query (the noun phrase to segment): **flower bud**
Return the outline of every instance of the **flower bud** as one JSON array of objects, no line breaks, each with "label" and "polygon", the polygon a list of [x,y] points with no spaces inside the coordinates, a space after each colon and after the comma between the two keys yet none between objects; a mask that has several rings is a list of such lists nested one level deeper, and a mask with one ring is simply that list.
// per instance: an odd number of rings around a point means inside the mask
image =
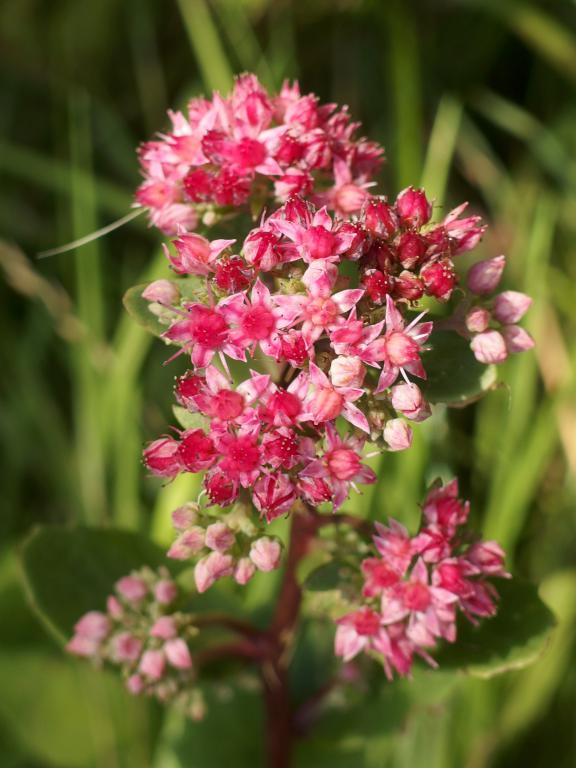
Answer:
[{"label": "flower bud", "polygon": [[479,307],[473,307],[466,315],[465,321],[467,329],[472,333],[480,333],[486,330],[489,326],[491,317],[490,313],[487,309],[477,306]]},{"label": "flower bud", "polygon": [[278,541],[267,537],[261,537],[252,544],[249,555],[250,559],[259,570],[264,572],[268,572],[278,568],[281,556],[281,547]]},{"label": "flower bud", "polygon": [[339,211],[347,215],[360,211],[368,197],[368,192],[363,188],[352,183],[348,183],[341,186],[335,190],[333,201],[334,207]]},{"label": "flower bud", "polygon": [[408,449],[411,445],[412,441],[412,429],[401,419],[391,419],[386,424],[383,431],[383,437],[390,451],[399,451]]},{"label": "flower bud", "polygon": [[139,670],[144,676],[152,680],[158,680],[162,678],[165,670],[165,658],[163,652],[158,650],[149,650],[144,652],[140,661]]},{"label": "flower bud", "polygon": [[407,418],[418,421],[423,420],[421,417],[424,413],[426,419],[430,412],[418,386],[414,384],[399,384],[391,388],[391,401],[395,410],[401,413]]},{"label": "flower bud", "polygon": [[409,232],[405,232],[401,236],[397,246],[397,255],[399,260],[404,268],[410,269],[420,262],[427,250],[428,245],[425,238],[415,233]]},{"label": "flower bud", "polygon": [[524,315],[532,304],[532,299],[525,294],[515,291],[505,291],[495,297],[493,312],[494,317],[501,323],[506,325],[518,322]]},{"label": "flower bud", "polygon": [[403,224],[415,228],[420,228],[430,220],[432,213],[432,206],[426,197],[424,190],[408,187],[399,194],[396,201],[396,209]]},{"label": "flower bud", "polygon": [[499,283],[504,269],[506,260],[504,254],[491,259],[478,262],[471,267],[468,272],[467,279],[468,287],[472,293],[479,295],[483,295],[491,293],[495,290]]},{"label": "flower bud", "polygon": [[471,546],[466,555],[467,560],[481,570],[482,574],[505,577],[508,576],[504,568],[505,553],[499,544],[494,541],[480,541]]},{"label": "flower bud", "polygon": [[507,325],[502,328],[501,332],[504,338],[507,350],[510,353],[518,353],[529,350],[534,347],[534,341],[528,332],[519,326],[515,325]]},{"label": "flower bud", "polygon": [[176,585],[173,581],[166,579],[162,579],[154,586],[154,594],[156,601],[162,605],[168,605],[174,601],[178,593],[178,589]]},{"label": "flower bud", "polygon": [[192,666],[192,660],[188,646],[182,638],[177,637],[167,641],[164,645],[163,650],[169,664],[173,667],[179,669],[190,669]]},{"label": "flower bud", "polygon": [[215,551],[201,559],[196,565],[194,572],[195,581],[198,592],[203,593],[221,577],[232,575],[234,568],[234,562],[231,556]]},{"label": "flower bud", "polygon": [[422,279],[426,293],[442,301],[447,301],[450,297],[456,283],[456,275],[452,263],[449,259],[441,259],[441,260],[431,263],[423,267],[420,272],[420,278]]},{"label": "flower bud", "polygon": [[391,292],[394,282],[393,277],[379,270],[373,269],[368,269],[362,277],[361,284],[369,298],[376,304],[381,304],[385,299],[387,295]]},{"label": "flower bud", "polygon": [[209,498],[212,503],[221,506],[228,506],[236,500],[239,490],[239,485],[237,480],[231,478],[222,471],[216,470],[207,474],[204,479],[204,484]]},{"label": "flower bud", "polygon": [[330,368],[330,378],[335,387],[361,387],[365,376],[365,368],[360,358],[353,356],[339,356],[332,361]]},{"label": "flower bud", "polygon": [[138,603],[148,595],[148,588],[145,582],[141,579],[135,576],[125,576],[115,583],[115,590],[126,600],[131,603]]},{"label": "flower bud", "polygon": [[371,198],[367,204],[364,211],[364,222],[365,226],[373,235],[387,239],[394,234],[398,227],[398,221],[392,207],[382,199],[378,198]]},{"label": "flower bud", "polygon": [[168,640],[177,636],[177,628],[173,616],[162,616],[156,620],[150,631],[150,637],[159,638],[163,640]]},{"label": "flower bud", "polygon": [[199,526],[194,526],[183,533],[174,541],[167,554],[168,558],[179,560],[184,560],[189,558],[204,548],[205,534],[204,529]]},{"label": "flower bud", "polygon": [[105,614],[98,611],[90,611],[82,616],[80,620],[75,624],[74,630],[77,635],[96,641],[100,641],[104,639],[110,630],[110,622],[108,618]]},{"label": "flower bud", "polygon": [[155,302],[165,305],[173,305],[179,300],[180,294],[176,285],[172,282],[164,279],[160,279],[149,284],[142,293],[142,297],[148,301]]},{"label": "flower bud", "polygon": [[171,516],[173,526],[177,531],[182,531],[193,526],[197,518],[198,508],[196,504],[189,503],[173,511]]},{"label": "flower bud", "polygon": [[205,545],[210,549],[220,552],[224,552],[231,548],[235,542],[235,538],[234,534],[226,524],[221,522],[217,522],[210,525],[206,528]]},{"label": "flower bud", "polygon": [[234,578],[237,583],[244,586],[253,576],[255,572],[255,566],[249,558],[245,557],[239,560],[234,571]]},{"label": "flower bud", "polygon": [[112,657],[118,662],[132,662],[138,659],[142,649],[142,641],[135,637],[130,632],[123,632],[112,638]]},{"label": "flower bud", "polygon": [[507,359],[507,351],[505,342],[503,336],[497,331],[489,330],[476,335],[473,339],[470,345],[476,359],[483,364],[501,363]]},{"label": "flower bud", "polygon": [[150,443],[143,452],[143,456],[146,467],[155,475],[172,478],[178,474],[182,468],[178,454],[179,444],[177,441],[170,438],[162,438]]},{"label": "flower bud", "polygon": [[424,294],[424,285],[421,279],[409,271],[404,270],[395,278],[394,287],[394,296],[412,301],[418,301]]},{"label": "flower bud", "polygon": [[129,692],[133,695],[138,695],[143,692],[144,687],[144,683],[140,675],[135,674],[130,676],[126,682],[126,687]]}]

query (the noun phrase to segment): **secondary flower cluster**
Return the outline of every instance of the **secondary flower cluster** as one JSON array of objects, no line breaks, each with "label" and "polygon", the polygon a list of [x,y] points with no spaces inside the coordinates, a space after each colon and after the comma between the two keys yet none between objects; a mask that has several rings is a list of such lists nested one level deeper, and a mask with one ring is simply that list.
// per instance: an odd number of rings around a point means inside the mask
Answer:
[{"label": "secondary flower cluster", "polygon": [[276,539],[260,535],[257,528],[242,510],[234,510],[223,518],[216,519],[202,513],[197,504],[188,504],[172,512],[172,521],[178,535],[167,554],[170,558],[180,560],[197,559],[194,574],[197,591],[203,593],[219,579],[231,575],[237,583],[244,585],[251,579],[257,570],[268,572],[279,567],[282,552],[281,545]]},{"label": "secondary flower cluster", "polygon": [[534,345],[533,340],[528,332],[517,324],[532,305],[532,299],[525,294],[515,291],[505,291],[497,295],[490,300],[488,296],[495,291],[501,279],[505,264],[505,257],[503,255],[477,263],[470,268],[468,275],[468,286],[471,292],[480,298],[465,313],[466,330],[472,339],[471,346],[475,356],[479,361],[486,364],[504,362],[510,354],[522,352],[531,349]]},{"label": "secondary flower cluster", "polygon": [[454,480],[445,486],[437,485],[430,490],[423,504],[423,528],[412,538],[403,526],[392,520],[388,527],[376,522],[374,541],[378,556],[365,559],[361,566],[363,578],[362,606],[338,620],[335,642],[335,653],[348,662],[362,651],[372,651],[382,660],[387,677],[392,678],[394,671],[402,676],[409,675],[415,655],[422,656],[431,666],[437,666],[430,654],[439,640],[456,641],[456,615],[460,611],[470,620],[493,616],[496,611],[497,591],[487,579],[493,577],[509,577],[504,568],[504,553],[495,541],[482,541],[467,545],[461,538],[461,530],[468,518],[469,504],[458,499],[458,482]]},{"label": "secondary flower cluster", "polygon": [[120,668],[127,688],[132,694],[152,696],[162,701],[173,701],[188,710],[192,704],[193,663],[188,644],[189,639],[196,633],[189,615],[173,611],[179,589],[163,568],[157,573],[146,567],[120,579],[115,585],[114,594],[108,597],[106,612],[91,611],[82,616],[75,626],[73,635],[66,649],[75,655],[92,659],[97,664],[108,663]]},{"label": "secondary flower cluster", "polygon": [[359,211],[367,196],[366,189],[381,165],[383,150],[378,144],[353,137],[360,124],[351,122],[347,109],[333,104],[321,104],[314,94],[301,95],[298,84],[285,83],[278,95],[270,95],[251,73],[238,77],[231,94],[226,98],[215,92],[211,100],[197,98],[189,101],[186,114],[170,111],[171,131],[143,145],[140,150],[140,163],[145,178],[136,195],[137,204],[148,209],[151,223],[167,234],[176,234],[178,226],[195,229],[202,215],[205,221],[224,209],[259,202],[261,207],[272,195],[281,202],[292,194],[314,194],[317,200],[344,214]]}]

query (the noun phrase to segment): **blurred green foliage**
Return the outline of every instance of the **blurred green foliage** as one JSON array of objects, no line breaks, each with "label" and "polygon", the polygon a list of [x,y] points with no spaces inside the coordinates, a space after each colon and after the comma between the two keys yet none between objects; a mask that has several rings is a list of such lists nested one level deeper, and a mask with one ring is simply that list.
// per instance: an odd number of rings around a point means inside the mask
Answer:
[{"label": "blurred green foliage", "polygon": [[[379,483],[353,502],[353,510],[375,518],[391,514],[414,526],[423,487],[433,476],[459,473],[478,525],[507,548],[515,575],[542,583],[542,594],[561,620],[546,654],[535,666],[488,681],[421,672],[414,681],[362,692],[346,711],[336,701],[298,751],[298,766],[392,766],[398,768],[572,767],[576,760],[576,484],[576,417],[574,363],[576,356],[576,5],[566,0],[89,0],[8,0],[0,6],[0,170],[1,368],[0,614],[0,764],[6,768],[168,768],[255,765],[259,759],[260,713],[257,695],[246,682],[234,688],[216,682],[208,693],[211,712],[205,723],[188,726],[141,703],[128,700],[115,682],[65,658],[26,608],[14,553],[25,534],[37,523],[75,521],[151,532],[160,543],[169,535],[168,512],[195,490],[197,478],[183,478],[162,489],[144,477],[139,458],[142,441],[161,432],[171,419],[170,385],[182,362],[163,368],[164,349],[129,319],[120,302],[126,287],[166,272],[157,238],[140,217],[120,230],[79,250],[37,262],[35,253],[82,236],[127,213],[138,178],[135,145],[166,125],[165,109],[210,88],[226,88],[233,73],[252,69],[272,88],[286,77],[300,77],[304,88],[349,106],[369,137],[382,141],[390,154],[382,189],[393,195],[403,184],[423,182],[441,207],[467,199],[492,225],[480,248],[482,256],[507,253],[509,285],[535,296],[528,324],[537,342],[536,351],[508,362],[503,371],[505,385],[471,408],[439,412],[419,429],[411,452],[378,459]],[[295,665],[295,691],[311,679],[321,683],[326,632],[307,628]],[[274,578],[256,581],[247,594],[251,609],[266,605],[275,586]]]}]

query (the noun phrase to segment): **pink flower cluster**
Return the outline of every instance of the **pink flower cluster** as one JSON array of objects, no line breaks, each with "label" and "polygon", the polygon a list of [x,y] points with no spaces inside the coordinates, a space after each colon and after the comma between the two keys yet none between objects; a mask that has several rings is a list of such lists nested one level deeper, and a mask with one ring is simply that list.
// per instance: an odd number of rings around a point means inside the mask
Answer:
[{"label": "pink flower cluster", "polygon": [[339,108],[334,104],[321,104],[314,94],[301,95],[298,84],[285,83],[278,95],[269,94],[254,75],[246,74],[237,78],[231,94],[226,98],[215,92],[211,100],[197,98],[189,101],[186,114],[170,111],[171,131],[140,147],[140,160],[144,181],[137,192],[136,203],[148,210],[152,224],[167,234],[175,234],[180,226],[188,230],[195,229],[201,217],[206,221],[230,207],[235,208],[259,201],[261,208],[272,196],[282,202],[292,194],[314,194],[317,201],[345,214],[359,211],[367,197],[367,188],[382,162],[383,150],[378,144],[353,137],[360,124],[352,122],[346,108]]},{"label": "pink flower cluster", "polygon": [[188,504],[172,512],[173,526],[179,534],[167,553],[170,558],[180,560],[197,559],[194,574],[197,591],[203,593],[219,579],[231,575],[238,584],[244,585],[252,578],[256,571],[269,572],[279,567],[281,558],[282,547],[279,541],[267,536],[261,536],[257,528],[242,511],[236,511],[226,517],[216,519],[202,513],[197,504]]},{"label": "pink flower cluster", "polygon": [[497,543],[492,541],[479,541],[470,545],[461,540],[460,531],[468,519],[469,505],[458,498],[458,485],[455,479],[445,486],[437,485],[430,490],[423,505],[423,528],[412,538],[403,526],[392,520],[388,527],[376,522],[374,541],[378,556],[366,558],[361,565],[363,579],[362,606],[338,620],[334,651],[347,662],[363,651],[374,651],[382,660],[387,677],[391,679],[394,672],[402,676],[409,676],[415,654],[420,656],[433,666],[437,666],[430,654],[440,640],[455,642],[457,613],[461,611],[470,621],[495,615],[497,592],[488,579],[492,577],[509,577],[504,568],[504,553]]},{"label": "pink flower cluster", "polygon": [[162,701],[174,701],[187,708],[191,693],[190,689],[193,679],[193,665],[188,642],[196,632],[188,615],[174,611],[174,605],[178,596],[178,588],[165,569],[155,572],[146,567],[120,579],[115,585],[114,594],[108,597],[106,612],[91,611],[82,616],[75,626],[73,636],[67,645],[67,650],[74,655],[91,659],[98,664],[108,663],[120,668],[127,688],[132,694],[152,696]]},{"label": "pink flower cluster", "polygon": [[474,264],[470,269],[468,275],[468,285],[470,292],[479,298],[468,310],[465,316],[466,331],[472,337],[471,346],[476,358],[481,362],[487,364],[504,362],[510,354],[518,353],[531,349],[534,345],[533,339],[528,332],[517,324],[529,309],[533,300],[525,294],[509,290],[498,294],[490,300],[488,296],[495,291],[500,281],[505,265],[505,256],[501,255],[497,257]]}]

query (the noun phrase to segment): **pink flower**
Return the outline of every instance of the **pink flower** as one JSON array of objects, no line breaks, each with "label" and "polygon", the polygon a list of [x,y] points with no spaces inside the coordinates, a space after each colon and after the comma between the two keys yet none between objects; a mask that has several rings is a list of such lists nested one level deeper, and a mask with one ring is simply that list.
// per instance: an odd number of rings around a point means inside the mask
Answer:
[{"label": "pink flower", "polygon": [[384,334],[368,345],[362,357],[366,362],[373,363],[382,362],[382,372],[375,393],[381,392],[394,383],[401,371],[411,373],[421,378],[426,378],[426,374],[420,359],[421,348],[429,336],[432,330],[432,322],[418,323],[423,314],[417,316],[408,326],[389,295],[387,296],[386,315],[386,329]]},{"label": "pink flower", "polygon": [[505,578],[509,578],[510,574],[506,572],[504,567],[505,555],[504,551],[498,543],[494,541],[481,541],[474,544],[469,548],[466,554],[467,560],[475,566],[484,574],[491,576],[496,576]]},{"label": "pink flower", "polygon": [[186,319],[173,323],[164,336],[171,341],[183,344],[185,350],[190,352],[193,364],[199,368],[204,368],[209,364],[217,351],[225,354],[234,359],[245,359],[244,353],[231,343],[229,326],[222,312],[218,307],[214,308],[208,307],[201,304],[189,304],[187,308],[187,314]]},{"label": "pink flower", "polygon": [[128,632],[123,632],[113,637],[112,642],[113,649],[112,653],[115,660],[119,662],[131,662],[135,661],[139,658],[142,648],[142,641],[132,635]]},{"label": "pink flower", "polygon": [[179,535],[168,551],[167,556],[172,559],[183,560],[188,559],[202,550],[205,545],[205,530],[199,526],[193,526]]},{"label": "pink flower", "polygon": [[534,341],[528,332],[519,326],[515,325],[507,325],[502,328],[501,332],[505,342],[506,348],[508,353],[512,354],[526,351],[534,347]]},{"label": "pink flower", "polygon": [[288,477],[282,473],[274,473],[257,479],[252,491],[252,499],[255,506],[265,517],[268,522],[284,514],[288,513],[296,500],[296,494],[294,486]]},{"label": "pink flower", "polygon": [[168,640],[177,636],[177,629],[175,619],[171,616],[162,616],[156,620],[150,631],[150,637],[159,638],[164,640]]},{"label": "pink flower", "polygon": [[76,634],[84,638],[98,642],[102,641],[108,634],[110,630],[110,621],[106,615],[98,611],[90,611],[82,616],[82,618],[75,624],[74,630]]},{"label": "pink flower", "polygon": [[391,518],[388,528],[379,522],[375,523],[377,535],[374,536],[374,543],[378,552],[389,567],[401,576],[405,574],[413,555],[411,539],[405,527]]},{"label": "pink flower", "polygon": [[338,509],[348,496],[350,486],[355,487],[355,482],[366,483],[372,483],[376,481],[376,476],[372,469],[362,464],[359,452],[364,442],[356,438],[345,440],[340,437],[332,423],[328,422],[326,426],[326,438],[327,450],[321,459],[312,460],[300,474],[303,478],[325,479],[332,490],[333,494],[332,499],[334,510]]},{"label": "pink flower", "polygon": [[342,657],[345,662],[350,661],[362,651],[373,646],[374,639],[381,635],[381,618],[379,614],[370,608],[366,607],[343,616],[337,622],[337,629],[335,639],[335,654]]},{"label": "pink flower", "polygon": [[424,399],[420,390],[415,384],[400,384],[393,387],[391,391],[391,403],[395,410],[402,414],[407,418],[416,421],[423,421],[431,415],[430,408]]},{"label": "pink flower", "polygon": [[330,380],[335,387],[349,387],[356,388],[361,387],[365,376],[365,368],[360,358],[355,356],[339,356],[332,361],[330,367]]},{"label": "pink flower", "polygon": [[433,486],[428,493],[423,504],[423,514],[428,524],[443,531],[450,537],[454,535],[457,527],[465,523],[469,514],[469,503],[461,501],[458,497],[458,481],[455,479],[445,485]]},{"label": "pink flower", "polygon": [[217,468],[206,474],[204,481],[204,485],[210,500],[213,504],[217,504],[221,506],[227,506],[231,504],[236,500],[239,490],[239,483],[236,477],[232,478],[225,472]]},{"label": "pink flower", "polygon": [[250,559],[257,569],[263,572],[268,572],[274,570],[279,567],[281,556],[281,546],[277,540],[266,537],[261,537],[252,543],[249,555]]},{"label": "pink flower", "polygon": [[201,429],[188,430],[183,433],[178,452],[178,457],[183,468],[190,472],[195,473],[207,469],[213,464],[216,459],[216,452],[213,440]]},{"label": "pink flower", "polygon": [[177,253],[175,256],[164,246],[165,254],[178,274],[207,275],[214,271],[217,259],[224,250],[236,242],[235,240],[215,240],[211,242],[197,233],[187,233],[182,232],[173,242]]},{"label": "pink flower", "polygon": [[305,413],[300,417],[301,421],[312,421],[317,424],[328,421],[332,421],[341,415],[351,423],[364,431],[369,433],[369,426],[367,418],[353,402],[363,396],[364,390],[358,387],[338,386],[334,385],[329,379],[315,364],[311,362],[309,368],[312,390],[305,400]]},{"label": "pink flower", "polygon": [[275,218],[273,227],[295,244],[298,256],[308,263],[320,260],[331,262],[338,261],[340,256],[350,247],[352,240],[352,235],[348,233],[340,234],[338,226],[334,224],[326,209],[322,208],[318,211],[305,223],[298,223]]},{"label": "pink flower", "polygon": [[265,354],[271,354],[271,340],[277,329],[285,327],[289,324],[289,320],[285,319],[280,311],[275,307],[269,290],[259,278],[253,287],[250,302],[244,293],[236,294],[223,300],[219,306],[221,311],[231,325],[235,326],[231,333],[231,339],[236,346],[241,349],[252,348],[259,344]]}]

